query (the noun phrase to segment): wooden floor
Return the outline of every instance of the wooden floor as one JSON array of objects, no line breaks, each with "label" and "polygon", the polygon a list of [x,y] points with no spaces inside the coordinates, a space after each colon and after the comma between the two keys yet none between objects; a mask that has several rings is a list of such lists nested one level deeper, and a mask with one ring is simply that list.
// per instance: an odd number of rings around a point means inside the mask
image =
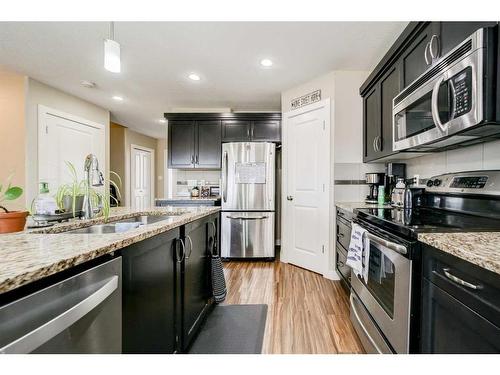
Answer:
[{"label": "wooden floor", "polygon": [[326,279],[320,275],[280,261],[268,262],[231,261],[224,263],[228,293],[226,304],[268,304],[268,313],[264,340],[263,353],[273,354],[284,353],[306,354],[311,353],[363,353],[362,347],[349,319],[349,303],[348,296],[339,282]]}]

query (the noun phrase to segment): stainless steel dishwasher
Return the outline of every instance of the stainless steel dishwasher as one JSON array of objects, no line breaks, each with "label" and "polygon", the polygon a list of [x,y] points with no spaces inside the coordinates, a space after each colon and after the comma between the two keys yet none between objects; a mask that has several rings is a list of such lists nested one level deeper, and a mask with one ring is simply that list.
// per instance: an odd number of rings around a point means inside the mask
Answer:
[{"label": "stainless steel dishwasher", "polygon": [[121,279],[122,259],[118,257],[70,277],[34,293],[0,307],[0,353],[50,353],[54,354],[65,353],[121,353],[122,345],[122,323],[121,308],[122,304]]}]

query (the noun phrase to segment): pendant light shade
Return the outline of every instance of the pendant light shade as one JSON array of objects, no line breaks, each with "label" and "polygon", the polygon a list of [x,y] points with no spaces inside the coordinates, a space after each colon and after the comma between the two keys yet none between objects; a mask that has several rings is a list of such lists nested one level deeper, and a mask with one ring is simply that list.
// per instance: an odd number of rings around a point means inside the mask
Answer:
[{"label": "pendant light shade", "polygon": [[120,46],[120,44],[114,40],[114,24],[112,21],[110,24],[110,38],[104,40],[104,65],[105,69],[111,72],[116,73],[120,73],[121,71]]}]

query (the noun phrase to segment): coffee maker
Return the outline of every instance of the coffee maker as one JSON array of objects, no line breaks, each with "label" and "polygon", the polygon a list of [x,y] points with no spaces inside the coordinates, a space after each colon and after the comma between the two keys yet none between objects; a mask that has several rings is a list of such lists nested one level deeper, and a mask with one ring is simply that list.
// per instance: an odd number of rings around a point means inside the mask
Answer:
[{"label": "coffee maker", "polygon": [[368,195],[365,200],[365,203],[374,203],[374,204],[378,203],[378,188],[379,186],[384,184],[385,178],[385,174],[383,173],[366,173],[365,177],[366,181],[366,182],[369,186],[370,190]]}]

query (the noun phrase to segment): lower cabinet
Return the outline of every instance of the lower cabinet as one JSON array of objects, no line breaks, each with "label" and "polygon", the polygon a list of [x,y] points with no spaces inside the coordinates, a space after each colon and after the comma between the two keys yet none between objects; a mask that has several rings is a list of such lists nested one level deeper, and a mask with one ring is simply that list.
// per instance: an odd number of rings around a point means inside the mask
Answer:
[{"label": "lower cabinet", "polygon": [[123,353],[165,353],[186,352],[193,341],[212,306],[210,268],[210,252],[218,245],[219,213],[202,218],[122,249],[123,265]]},{"label": "lower cabinet", "polygon": [[421,326],[421,353],[467,353],[471,354],[488,353],[500,353],[500,276],[470,263],[425,245],[423,249],[423,264]]},{"label": "lower cabinet", "polygon": [[176,293],[177,285],[175,263],[175,253],[177,241],[181,231],[177,228],[167,232],[134,244],[122,250],[123,264],[123,353],[173,353],[176,349]]}]

